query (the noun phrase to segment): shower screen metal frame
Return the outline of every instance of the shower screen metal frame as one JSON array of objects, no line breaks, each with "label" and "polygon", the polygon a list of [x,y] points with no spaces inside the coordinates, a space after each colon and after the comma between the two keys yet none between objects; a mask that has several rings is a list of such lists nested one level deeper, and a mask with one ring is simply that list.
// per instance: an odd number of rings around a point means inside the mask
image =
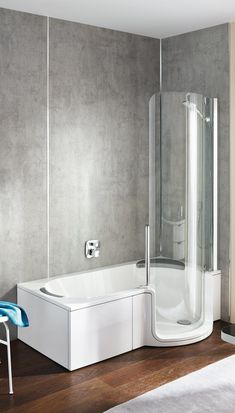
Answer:
[{"label": "shower screen metal frame", "polygon": [[213,97],[213,265],[212,270],[217,272],[218,268],[218,99]]}]

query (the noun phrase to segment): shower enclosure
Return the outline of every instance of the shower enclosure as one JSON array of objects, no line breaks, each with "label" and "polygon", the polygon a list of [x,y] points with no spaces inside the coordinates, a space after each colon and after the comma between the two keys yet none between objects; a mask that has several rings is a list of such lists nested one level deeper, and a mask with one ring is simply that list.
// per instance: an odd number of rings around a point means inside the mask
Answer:
[{"label": "shower enclosure", "polygon": [[[187,344],[206,338],[213,330],[213,280],[217,265],[217,162],[217,101],[197,94],[165,92],[153,96],[150,101],[150,136],[149,223],[146,227],[146,260],[89,271],[71,274],[19,284],[17,290],[18,304],[27,310],[31,325],[26,329],[20,329],[18,333],[19,339],[68,369],[73,370],[146,345],[157,346],[170,346]],[[47,314],[42,325],[38,325],[38,314]]]},{"label": "shower enclosure", "polygon": [[[196,93],[162,92],[152,96],[149,105],[150,136],[149,145],[149,223],[150,231],[149,254],[146,250],[146,268],[148,280],[148,288],[153,291],[151,309],[152,316],[151,327],[153,339],[150,340],[153,345],[156,339],[160,345],[173,345],[196,341],[209,335],[212,331],[211,284],[211,273],[217,270],[217,99],[205,97]],[[148,241],[146,246],[148,250]]]}]

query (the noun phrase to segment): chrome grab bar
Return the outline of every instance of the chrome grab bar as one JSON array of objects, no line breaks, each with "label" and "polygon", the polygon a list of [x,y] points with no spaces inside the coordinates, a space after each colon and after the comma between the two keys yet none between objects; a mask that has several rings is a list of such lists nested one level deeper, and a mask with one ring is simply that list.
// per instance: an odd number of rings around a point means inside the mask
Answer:
[{"label": "chrome grab bar", "polygon": [[148,286],[150,282],[150,228],[148,224],[146,225],[145,226],[145,259],[146,277],[146,285]]}]

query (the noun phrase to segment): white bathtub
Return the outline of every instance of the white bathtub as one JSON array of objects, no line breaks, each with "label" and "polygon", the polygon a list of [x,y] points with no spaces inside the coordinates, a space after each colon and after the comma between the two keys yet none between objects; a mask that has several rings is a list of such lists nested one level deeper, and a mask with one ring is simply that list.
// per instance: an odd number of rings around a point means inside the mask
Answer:
[{"label": "white bathtub", "polygon": [[75,298],[86,302],[91,299],[93,300],[102,299],[102,297],[107,297],[129,291],[140,287],[140,286],[145,284],[145,272],[143,268],[137,269],[135,265],[131,264],[125,265],[117,266],[90,271],[91,272],[78,273],[52,279],[45,284],[44,288],[48,293],[61,296],[65,298]]},{"label": "white bathtub", "polygon": [[[18,295],[18,304],[26,309],[29,317],[30,327],[18,330],[18,338],[45,355],[70,370],[76,369],[120,354],[145,345],[162,346],[167,346],[187,344],[203,339],[211,333],[213,320],[212,297],[212,282],[213,278],[210,273],[205,273],[205,290],[209,292],[205,297],[203,315],[196,326],[179,326],[177,320],[182,312],[184,298],[183,289],[184,272],[176,269],[162,268],[151,268],[154,286],[145,287],[145,269],[136,267],[135,263],[123,265],[85,272],[56,277],[49,280],[42,280],[19,284],[17,289]],[[165,294],[166,285],[169,293]]]}]

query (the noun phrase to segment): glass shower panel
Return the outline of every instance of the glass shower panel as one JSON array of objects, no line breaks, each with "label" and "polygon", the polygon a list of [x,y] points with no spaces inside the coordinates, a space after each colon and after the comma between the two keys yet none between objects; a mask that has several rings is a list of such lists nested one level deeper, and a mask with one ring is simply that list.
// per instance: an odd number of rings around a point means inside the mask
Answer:
[{"label": "glass shower panel", "polygon": [[150,232],[150,254],[153,258],[160,255],[160,246],[161,218],[160,220],[161,212],[161,170],[160,166],[161,158],[161,147],[160,143],[161,131],[161,124],[160,120],[161,110],[161,96],[159,93],[152,96],[149,102],[149,223],[151,231]]},{"label": "glass shower panel", "polygon": [[202,304],[202,286],[203,264],[202,259],[203,255],[202,246],[202,227],[201,223],[202,217],[203,191],[202,185],[203,181],[203,119],[204,115],[203,104],[203,96],[194,94],[188,94],[184,103],[186,110],[186,202],[185,227],[186,231],[185,242],[185,302],[187,309],[189,321],[194,322],[199,320],[201,316]]},{"label": "glass shower panel", "polygon": [[213,269],[213,199],[213,174],[214,130],[214,99],[204,98],[204,111],[203,134],[203,154],[202,152],[204,166],[203,171],[203,181],[202,185],[203,191],[202,214],[202,218],[201,227],[203,232],[202,236],[202,240],[203,260],[205,270],[209,271]]},{"label": "glass shower panel", "polygon": [[167,333],[167,325],[171,327],[168,332],[168,336],[177,336],[187,330],[196,328],[202,321],[203,307],[203,300],[204,270],[211,268],[212,246],[212,205],[213,187],[212,183],[213,161],[213,129],[212,124],[213,100],[194,93],[164,92],[153,96],[150,102],[150,184],[149,188],[150,196],[150,227],[152,248],[151,249],[151,282],[156,294],[156,331],[159,336],[165,337]]},{"label": "glass shower panel", "polygon": [[166,92],[161,94],[161,189],[161,216],[160,252],[162,256],[178,260],[184,260],[185,256],[184,234],[185,214],[186,161],[186,142],[185,137],[186,133],[185,112],[185,106],[181,103],[185,101],[185,94],[176,92]]}]

